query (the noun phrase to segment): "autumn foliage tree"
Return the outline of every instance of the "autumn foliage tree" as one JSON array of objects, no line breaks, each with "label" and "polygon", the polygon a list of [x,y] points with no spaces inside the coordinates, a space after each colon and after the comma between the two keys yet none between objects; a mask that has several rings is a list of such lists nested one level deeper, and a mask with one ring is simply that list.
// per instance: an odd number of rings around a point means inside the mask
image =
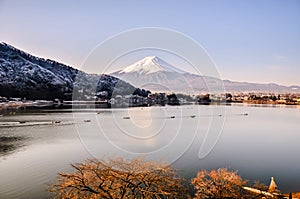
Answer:
[{"label": "autumn foliage tree", "polygon": [[54,198],[105,198],[109,199],[122,198],[130,199],[137,198],[187,198],[187,192],[183,185],[183,180],[176,175],[175,171],[168,166],[167,165],[144,161],[145,160],[139,158],[127,161],[122,158],[115,158],[117,159],[103,160],[89,160],[84,163],[71,165],[76,171],[72,173],[60,173],[56,183],[50,185],[50,190],[53,194]]},{"label": "autumn foliage tree", "polygon": [[241,177],[237,173],[237,171],[230,171],[226,168],[218,168],[220,169],[210,171],[202,170],[198,172],[196,177],[192,179],[191,183],[193,184],[196,191],[196,198],[201,199],[208,199],[208,198],[212,199],[231,198],[233,199],[238,198],[242,198],[243,193],[242,186],[246,184],[246,181],[243,181]]}]

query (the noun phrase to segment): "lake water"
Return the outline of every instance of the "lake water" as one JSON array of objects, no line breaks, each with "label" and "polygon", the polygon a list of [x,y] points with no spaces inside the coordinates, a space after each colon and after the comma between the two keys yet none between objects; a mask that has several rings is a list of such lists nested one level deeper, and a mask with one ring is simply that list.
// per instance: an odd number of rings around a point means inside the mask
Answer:
[{"label": "lake water", "polygon": [[122,156],[126,158],[141,156],[148,160],[163,161],[168,163],[178,170],[180,174],[188,178],[195,176],[197,170],[224,167],[228,167],[233,170],[238,170],[243,179],[258,180],[268,184],[271,176],[274,176],[281,192],[300,191],[300,107],[256,107],[240,105],[228,106],[207,106],[191,105],[189,106],[177,106],[133,108],[123,109],[99,109],[77,110],[73,112],[69,110],[42,110],[35,112],[0,117],[0,198],[45,198],[49,196],[47,192],[47,184],[54,181],[58,172],[65,172],[72,171],[70,164],[83,161],[89,158],[100,158]]}]

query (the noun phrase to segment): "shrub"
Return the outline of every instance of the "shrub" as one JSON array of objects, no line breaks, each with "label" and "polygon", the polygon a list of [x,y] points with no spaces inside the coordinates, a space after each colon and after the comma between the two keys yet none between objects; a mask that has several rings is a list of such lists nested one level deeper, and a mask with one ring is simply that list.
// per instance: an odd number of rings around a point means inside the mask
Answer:
[{"label": "shrub", "polygon": [[188,198],[187,191],[183,185],[183,180],[177,176],[175,171],[168,166],[152,162],[146,161],[140,158],[127,161],[121,158],[105,160],[98,160],[94,159],[86,161],[85,163],[74,164],[71,166],[75,169],[75,173],[60,173],[56,183],[50,185],[50,191],[54,193],[54,198],[110,198],[108,199],[122,198]]},{"label": "shrub", "polygon": [[230,171],[226,168],[218,168],[220,169],[210,171],[202,170],[198,172],[196,177],[192,179],[191,183],[193,184],[196,191],[196,198],[201,199],[211,198],[215,199],[228,198],[236,199],[234,198],[242,198],[242,186],[246,184],[246,181],[243,181],[241,177],[237,174],[237,171]]}]

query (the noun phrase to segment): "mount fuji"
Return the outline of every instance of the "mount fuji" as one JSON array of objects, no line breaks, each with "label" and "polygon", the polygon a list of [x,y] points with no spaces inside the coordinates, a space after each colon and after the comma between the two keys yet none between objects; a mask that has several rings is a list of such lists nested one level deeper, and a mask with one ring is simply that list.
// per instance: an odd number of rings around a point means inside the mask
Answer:
[{"label": "mount fuji", "polygon": [[157,56],[148,56],[128,66],[121,70],[111,73],[110,75],[117,77],[132,84],[132,85],[158,92],[179,92],[183,93],[204,92],[222,92],[220,88],[228,92],[300,92],[300,86],[284,86],[273,83],[265,84],[259,83],[237,82],[206,76],[190,73],[173,66]]},{"label": "mount fuji", "polygon": [[148,56],[138,61],[133,64],[126,67],[122,70],[117,71],[109,75],[117,77],[130,83],[134,85],[140,85],[140,87],[149,89],[153,91],[163,91],[161,92],[170,91],[174,91],[179,92],[186,89],[188,83],[186,77],[185,77],[188,73],[168,63],[160,58],[156,56]]},{"label": "mount fuji", "polygon": [[133,64],[118,72],[119,74],[130,73],[138,73],[141,75],[148,75],[153,73],[162,72],[172,72],[183,73],[185,72],[173,66],[156,56],[148,56],[137,62]]}]

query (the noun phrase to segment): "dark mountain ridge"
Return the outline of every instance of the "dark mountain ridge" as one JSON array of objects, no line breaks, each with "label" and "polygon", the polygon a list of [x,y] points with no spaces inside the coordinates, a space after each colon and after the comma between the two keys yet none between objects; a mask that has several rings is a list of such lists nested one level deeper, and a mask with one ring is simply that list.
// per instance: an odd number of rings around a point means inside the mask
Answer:
[{"label": "dark mountain ridge", "polygon": [[130,84],[109,75],[88,74],[82,71],[49,59],[40,58],[29,54],[10,45],[5,43],[0,43],[0,96],[9,97],[17,97],[29,99],[39,99],[52,100],[56,98],[66,100],[87,100],[100,93],[103,98],[103,92],[105,98],[110,98],[114,92],[114,94],[129,94],[134,92],[137,89]]}]

